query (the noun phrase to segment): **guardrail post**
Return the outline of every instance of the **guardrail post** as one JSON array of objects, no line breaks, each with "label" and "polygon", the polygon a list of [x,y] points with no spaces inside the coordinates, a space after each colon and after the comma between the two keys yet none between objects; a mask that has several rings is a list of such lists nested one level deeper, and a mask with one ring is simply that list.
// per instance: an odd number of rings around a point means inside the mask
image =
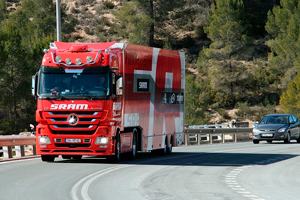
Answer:
[{"label": "guardrail post", "polygon": [[32,148],[33,154],[33,155],[37,155],[36,150],[36,145],[32,145],[33,149]]},{"label": "guardrail post", "polygon": [[212,137],[212,134],[209,134],[209,143],[212,144],[213,143],[212,139],[213,141]]},{"label": "guardrail post", "polygon": [[13,158],[13,155],[12,146],[4,146],[3,149],[5,159],[6,158]]},{"label": "guardrail post", "polygon": [[224,145],[225,141],[225,134],[222,134],[222,142]]},{"label": "guardrail post", "polygon": [[25,146],[23,145],[21,145],[20,148],[21,157],[24,157],[25,155]]},{"label": "guardrail post", "polygon": [[21,153],[22,155],[21,150],[21,146],[15,146],[13,149],[14,152],[15,150],[15,154],[17,157],[21,157]]},{"label": "guardrail post", "polygon": [[236,144],[237,140],[237,135],[235,134],[233,134],[233,140]]},{"label": "guardrail post", "polygon": [[189,138],[189,134],[185,134],[185,146],[187,146],[189,142],[188,143]]},{"label": "guardrail post", "polygon": [[200,145],[201,139],[201,134],[197,134],[197,145]]},{"label": "guardrail post", "polygon": [[3,146],[2,150],[3,154],[3,157],[8,158],[8,151],[7,146]]}]

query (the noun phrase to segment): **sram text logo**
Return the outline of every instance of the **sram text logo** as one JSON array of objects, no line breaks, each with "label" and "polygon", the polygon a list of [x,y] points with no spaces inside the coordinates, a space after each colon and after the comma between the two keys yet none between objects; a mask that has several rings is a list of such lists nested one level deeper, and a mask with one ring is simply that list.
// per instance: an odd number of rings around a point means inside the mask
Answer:
[{"label": "sram text logo", "polygon": [[83,110],[88,109],[88,104],[51,104],[50,110],[51,109],[56,109],[63,110],[74,109]]}]

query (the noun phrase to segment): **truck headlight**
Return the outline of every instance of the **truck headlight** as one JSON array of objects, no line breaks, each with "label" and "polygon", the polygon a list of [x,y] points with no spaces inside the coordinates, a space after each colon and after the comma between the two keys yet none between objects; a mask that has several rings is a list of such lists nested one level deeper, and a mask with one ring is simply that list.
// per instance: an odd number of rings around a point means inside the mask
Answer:
[{"label": "truck headlight", "polygon": [[95,143],[96,144],[108,144],[108,137],[97,137]]},{"label": "truck headlight", "polygon": [[40,136],[38,139],[40,144],[51,144],[50,138],[47,136]]}]

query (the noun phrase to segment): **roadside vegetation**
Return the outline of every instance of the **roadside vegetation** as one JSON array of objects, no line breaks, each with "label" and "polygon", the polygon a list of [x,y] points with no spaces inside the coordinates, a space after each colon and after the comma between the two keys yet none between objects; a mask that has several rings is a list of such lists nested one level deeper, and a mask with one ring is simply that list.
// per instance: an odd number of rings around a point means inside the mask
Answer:
[{"label": "roadside vegetation", "polygon": [[[95,42],[118,41],[183,51],[186,53],[186,92],[185,96],[186,124],[221,123],[235,119],[239,121],[249,120],[258,121],[263,114],[278,112],[286,112],[300,116],[299,110],[300,102],[300,77],[299,73],[300,65],[299,55],[300,51],[300,2],[295,0],[162,0],[61,0],[62,26],[62,40],[72,42]],[[38,1],[34,0],[5,0],[0,2],[0,134],[14,134],[29,129],[29,123],[35,123],[36,100],[31,96],[31,76],[38,70],[43,54],[43,49],[48,48],[50,42],[56,40],[56,26],[55,1],[51,0]]]}]

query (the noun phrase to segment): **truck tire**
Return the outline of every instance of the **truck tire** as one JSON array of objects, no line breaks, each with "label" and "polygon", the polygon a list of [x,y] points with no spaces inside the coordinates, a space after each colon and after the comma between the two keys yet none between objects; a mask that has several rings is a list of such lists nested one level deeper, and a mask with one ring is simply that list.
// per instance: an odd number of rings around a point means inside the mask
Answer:
[{"label": "truck tire", "polygon": [[115,147],[115,155],[111,156],[108,158],[109,162],[116,163],[118,163],[120,161],[121,155],[121,151],[120,153],[121,149],[120,139],[120,135],[118,132],[116,136]]},{"label": "truck tire", "polygon": [[62,155],[62,158],[65,159],[71,159],[72,158],[71,155]]},{"label": "truck tire", "polygon": [[43,162],[54,162],[55,158],[55,156],[51,155],[41,155],[41,158]]},{"label": "truck tire", "polygon": [[74,160],[81,160],[82,156],[83,155],[73,155],[72,158]]},{"label": "truck tire", "polygon": [[133,129],[132,133],[133,131],[132,146],[132,150],[128,155],[128,159],[133,160],[136,158],[137,152],[137,130],[135,129]]},{"label": "truck tire", "polygon": [[169,145],[167,148],[167,155],[168,155],[172,153],[173,143],[173,138],[171,135]]},{"label": "truck tire", "polygon": [[167,136],[166,135],[164,148],[160,149],[160,154],[161,156],[165,156],[167,154],[168,144]]}]

